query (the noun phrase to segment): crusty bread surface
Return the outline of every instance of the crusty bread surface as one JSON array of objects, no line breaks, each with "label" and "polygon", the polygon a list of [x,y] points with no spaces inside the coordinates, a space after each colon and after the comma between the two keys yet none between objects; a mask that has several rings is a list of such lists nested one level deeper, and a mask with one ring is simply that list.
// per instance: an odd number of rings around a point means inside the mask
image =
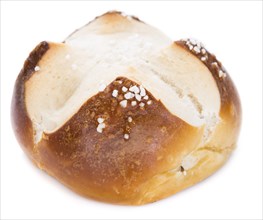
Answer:
[{"label": "crusty bread surface", "polygon": [[76,192],[84,196],[109,203],[139,205],[156,201],[174,194],[203,180],[220,168],[227,160],[236,145],[241,121],[241,108],[238,93],[227,71],[214,55],[210,54],[201,43],[193,39],[187,39],[174,42],[158,30],[134,17],[113,11],[104,14],[70,35],[63,43],[41,42],[29,55],[16,81],[12,102],[12,123],[17,138],[23,150],[36,165]]}]

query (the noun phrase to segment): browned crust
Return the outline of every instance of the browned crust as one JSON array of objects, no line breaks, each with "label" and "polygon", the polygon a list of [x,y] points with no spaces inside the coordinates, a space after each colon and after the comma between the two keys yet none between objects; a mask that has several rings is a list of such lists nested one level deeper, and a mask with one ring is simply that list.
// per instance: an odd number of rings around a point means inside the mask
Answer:
[{"label": "browned crust", "polygon": [[12,100],[11,106],[12,124],[14,131],[19,142],[28,155],[33,159],[33,135],[32,123],[27,113],[27,110],[25,104],[25,83],[34,73],[34,69],[39,61],[49,48],[49,44],[44,41],[37,45],[26,60],[22,69],[19,74],[15,84]]},{"label": "browned crust", "polygon": [[[183,157],[194,149],[200,142],[203,130],[194,128],[172,114],[148,92],[150,98],[155,103],[146,109],[139,109],[135,114],[130,106],[123,110],[112,98],[111,93],[114,86],[118,86],[117,80],[121,80],[129,86],[133,82],[125,78],[120,78],[110,84],[105,91],[94,96],[85,102],[75,115],[55,132],[50,134],[44,133],[43,138],[38,145],[34,147],[32,123],[27,114],[25,103],[25,82],[34,74],[34,68],[49,48],[48,42],[41,42],[34,50],[25,62],[16,82],[12,103],[12,112],[13,126],[17,137],[27,155],[43,169],[69,187],[81,194],[96,199],[109,202],[131,204],[141,204],[140,200],[144,198],[145,186],[155,186],[154,177],[159,174],[165,173],[181,163]],[[219,68],[226,72],[224,68],[214,55],[207,52],[208,58],[204,63],[211,72],[217,84],[221,98],[221,113],[229,118],[229,127],[239,130],[241,109],[238,94],[230,77],[222,78],[218,76],[218,70],[211,64],[216,61]],[[96,130],[98,116],[106,117],[108,124],[101,135]],[[156,198],[161,198],[177,191],[172,187],[159,186],[167,193],[156,193]],[[188,50],[200,60],[201,56],[188,49],[182,40],[175,43]],[[113,11],[101,16],[121,14],[121,12]],[[124,140],[123,133],[130,133],[130,140]],[[126,123],[129,115],[133,117],[133,124]],[[234,106],[236,113],[231,115],[229,106]],[[185,187],[185,182],[181,182],[177,190]],[[199,180],[205,178],[208,174],[204,171]],[[193,179],[189,179],[188,186],[194,183]],[[151,198],[143,202],[153,202]],[[139,22],[139,18],[131,17]]]},{"label": "browned crust", "polygon": [[[145,189],[140,187],[144,182],[150,179],[157,174],[164,172],[179,163],[184,154],[194,149],[200,140],[202,133],[202,129],[194,128],[172,114],[165,108],[161,102],[157,100],[148,92],[149,99],[153,101],[152,105],[147,105],[145,100],[145,107],[133,106],[130,104],[124,109],[118,104],[122,97],[118,95],[118,100],[111,95],[113,90],[116,89],[121,93],[122,85],[128,88],[132,85],[137,85],[136,83],[126,78],[118,78],[109,85],[104,91],[99,93],[88,100],[84,103],[77,113],[58,130],[51,134],[45,134],[44,139],[37,146],[42,167],[46,171],[74,190],[86,196],[105,201],[117,203],[136,203]],[[96,129],[98,124],[97,119],[99,117],[105,118],[106,126],[102,133],[98,133]],[[123,135],[126,133],[130,134],[130,138],[126,141]],[[130,124],[127,120],[130,115],[133,118]],[[189,134],[192,138],[186,138]],[[120,79],[123,83],[119,84]]]}]

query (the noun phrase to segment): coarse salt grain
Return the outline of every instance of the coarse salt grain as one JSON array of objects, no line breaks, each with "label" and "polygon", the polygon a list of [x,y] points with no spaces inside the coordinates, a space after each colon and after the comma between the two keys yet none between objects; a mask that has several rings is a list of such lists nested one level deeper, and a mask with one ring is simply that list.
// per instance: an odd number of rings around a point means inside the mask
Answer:
[{"label": "coarse salt grain", "polygon": [[98,123],[100,123],[104,122],[105,119],[103,118],[99,118],[97,119]]},{"label": "coarse salt grain", "polygon": [[134,96],[134,94],[130,92],[129,92],[124,95],[125,99],[132,99]]},{"label": "coarse salt grain", "polygon": [[139,101],[141,101],[141,96],[139,94],[135,94],[135,98]]},{"label": "coarse salt grain", "polygon": [[202,54],[205,54],[206,52],[206,51],[203,47],[201,50]]},{"label": "coarse salt grain", "polygon": [[35,66],[34,71],[39,71],[40,69],[40,67],[39,66]]},{"label": "coarse salt grain", "polygon": [[114,89],[116,90],[113,90],[112,95],[113,97],[117,97],[118,95],[118,90]]},{"label": "coarse salt grain", "polygon": [[132,101],[131,104],[133,106],[134,106],[138,103],[136,101]]},{"label": "coarse salt grain", "polygon": [[146,97],[145,95],[143,99],[148,100],[149,97],[148,96],[147,94]]},{"label": "coarse salt grain", "polygon": [[128,88],[124,86],[123,85],[122,90],[123,92],[127,92],[128,90]]},{"label": "coarse salt grain", "polygon": [[98,125],[102,128],[105,128],[106,127],[105,123],[101,123]]},{"label": "coarse salt grain", "polygon": [[204,56],[202,56],[201,59],[202,61],[206,61],[207,58]]},{"label": "coarse salt grain", "polygon": [[199,47],[195,46],[193,49],[197,54],[201,52]]},{"label": "coarse salt grain", "polygon": [[98,131],[96,132],[102,133],[103,129],[102,128],[98,126],[96,130]]},{"label": "coarse salt grain", "polygon": [[217,62],[213,62],[210,64],[216,67],[218,67],[218,66]]},{"label": "coarse salt grain", "polygon": [[102,132],[105,127],[105,123],[100,123],[97,127],[97,132],[102,133]]},{"label": "coarse salt grain", "polygon": [[131,124],[132,120],[132,117],[129,116],[128,118],[128,122],[130,122]]},{"label": "coarse salt grain", "polygon": [[146,91],[142,85],[140,85],[140,96],[145,96],[146,95]]},{"label": "coarse salt grain", "polygon": [[146,102],[148,103],[146,104],[151,105],[152,104],[152,100],[150,100]]},{"label": "coarse salt grain", "polygon": [[121,107],[126,108],[127,106],[127,100],[122,100],[120,103]]},{"label": "coarse salt grain", "polygon": [[145,106],[146,105],[142,102],[140,103],[139,104],[139,105],[141,108]]},{"label": "coarse salt grain", "polygon": [[221,70],[219,70],[218,74],[219,72],[219,76],[220,78],[223,77],[223,78],[226,77],[226,73],[225,73]]},{"label": "coarse salt grain", "polygon": [[125,140],[129,139],[129,134],[124,134],[124,139],[127,139]]},{"label": "coarse salt grain", "polygon": [[131,87],[130,86],[129,91],[136,93],[134,94],[136,94],[140,92],[140,90],[136,85]]},{"label": "coarse salt grain", "polygon": [[189,45],[189,49],[192,50],[193,48],[193,46],[191,45]]}]

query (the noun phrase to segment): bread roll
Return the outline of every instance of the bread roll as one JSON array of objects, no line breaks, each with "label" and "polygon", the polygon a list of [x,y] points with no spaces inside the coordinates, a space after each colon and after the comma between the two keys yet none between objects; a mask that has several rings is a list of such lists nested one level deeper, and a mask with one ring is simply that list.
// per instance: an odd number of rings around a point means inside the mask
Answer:
[{"label": "bread roll", "polygon": [[216,57],[208,52],[200,42],[190,39],[173,42],[161,32],[132,16],[126,16],[119,12],[112,11],[102,15],[69,36],[63,43],[41,42],[31,53],[25,62],[15,84],[12,103],[12,119],[14,131],[23,150],[36,165],[74,191],[84,196],[109,203],[140,205],[160,200],[197,183],[211,175],[224,164],[236,145],[241,121],[241,108],[237,91],[228,73]]}]

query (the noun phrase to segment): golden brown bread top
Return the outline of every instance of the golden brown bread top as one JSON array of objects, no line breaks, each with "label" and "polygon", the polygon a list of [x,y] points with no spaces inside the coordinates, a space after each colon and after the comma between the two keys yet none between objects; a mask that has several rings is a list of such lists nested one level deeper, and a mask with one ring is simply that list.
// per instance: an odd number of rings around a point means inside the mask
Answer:
[{"label": "golden brown bread top", "polygon": [[[184,58],[188,57],[185,63],[190,59],[196,68],[184,69],[186,75],[191,73],[200,67],[206,70],[214,85],[218,87],[220,95],[220,120],[208,128],[212,127],[208,142],[203,145],[204,126],[194,127],[182,119],[171,113],[163,102],[154,97],[150,90],[146,92],[149,98],[139,100],[134,97],[123,98],[124,94],[123,89],[135,86],[139,87],[138,82],[117,72],[121,76],[110,82],[104,90],[86,99],[77,110],[57,129],[53,131],[44,130],[42,137],[39,142],[34,142],[33,116],[30,120],[25,101],[25,84],[33,74],[44,74],[48,72],[37,73],[33,70],[40,63],[44,68],[46,64],[52,61],[54,57],[59,59],[59,64],[65,62],[64,58],[66,54],[61,53],[61,57],[56,56],[59,48],[69,49],[64,45],[78,46],[75,41],[74,32],[64,44],[58,44],[42,42],[30,55],[23,68],[17,80],[12,105],[13,124],[17,136],[25,151],[38,166],[80,194],[104,201],[131,204],[140,204],[154,201],[172,194],[205,178],[222,165],[235,145],[240,125],[240,102],[235,88],[229,76],[219,61],[202,46],[198,48],[186,41],[179,41],[169,46],[168,50],[177,53],[182,53]],[[129,34],[137,24],[130,24],[134,17],[127,18],[118,12],[111,12],[99,17],[99,22],[93,24],[98,35],[125,31]],[[165,65],[170,63],[173,68],[178,68],[178,63],[172,66],[172,59],[160,44],[160,54],[163,56],[149,57],[151,63],[146,65],[155,65],[164,70]],[[195,167],[188,166],[187,175],[182,165],[185,158],[190,154],[196,157],[198,162]],[[150,75],[151,76],[158,76],[160,81],[169,86],[169,73],[165,79],[162,74]],[[143,76],[143,65],[139,67],[129,63],[127,69],[138,69]],[[149,27],[140,26],[141,35]],[[85,41],[86,35],[75,35]],[[51,55],[40,59],[49,50]],[[36,81],[32,81],[28,88],[36,82],[40,78],[36,77]],[[160,91],[165,88],[155,86]],[[147,37],[151,36],[147,30]],[[48,80],[54,80],[51,76]],[[198,110],[202,113],[202,107]],[[175,58],[179,60],[183,57]],[[180,75],[180,71],[175,73]]]},{"label": "golden brown bread top", "polygon": [[[148,92],[148,100],[142,100],[141,103],[145,103],[144,107],[140,107],[138,102],[135,106],[131,106],[131,102],[137,100],[134,98],[129,100],[126,108],[124,108],[119,104],[123,98],[118,95],[118,99],[112,96],[113,90],[117,90],[122,94],[122,87],[130,88],[130,86],[139,85],[125,78],[120,77],[106,87],[104,91],[99,93],[87,101],[69,121],[53,134],[44,134],[44,139],[38,144],[37,149],[39,152],[41,164],[45,164],[46,170],[49,166],[58,167],[56,175],[64,179],[69,179],[73,180],[79,178],[83,180],[83,183],[98,189],[99,192],[102,188],[115,196],[129,192],[133,194],[134,186],[139,185],[158,173],[168,170],[172,164],[176,165],[179,161],[168,155],[178,154],[178,158],[186,152],[185,146],[176,143],[185,143],[183,140],[189,135],[193,134],[196,138],[190,141],[197,142],[201,137],[201,129],[197,129],[190,126],[177,117],[170,114],[168,110]],[[101,133],[97,131],[98,124],[98,118],[104,118],[105,127]],[[186,149],[190,150],[194,146],[190,144]],[[125,139],[124,134],[129,134],[129,138]],[[132,122],[128,121],[131,116]],[[151,104],[146,103],[151,100]]]}]

